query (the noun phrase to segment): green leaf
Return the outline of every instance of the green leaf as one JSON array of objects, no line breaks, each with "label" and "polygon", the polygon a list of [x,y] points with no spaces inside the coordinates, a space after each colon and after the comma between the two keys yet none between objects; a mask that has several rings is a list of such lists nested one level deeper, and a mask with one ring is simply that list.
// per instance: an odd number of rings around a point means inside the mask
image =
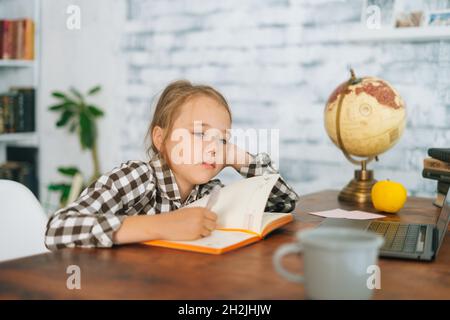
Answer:
[{"label": "green leaf", "polygon": [[49,184],[47,188],[50,191],[62,191],[64,188],[66,184]]},{"label": "green leaf", "polygon": [[83,102],[84,101],[84,97],[82,95],[78,90],[73,87],[71,87],[70,90],[72,94],[80,100],[80,102]]},{"label": "green leaf", "polygon": [[100,117],[104,115],[104,112],[96,106],[92,105],[88,105],[87,107],[90,113],[95,117]]},{"label": "green leaf", "polygon": [[66,103],[58,104],[54,105],[49,107],[49,110],[52,111],[58,111],[64,109],[68,109],[69,107],[74,105],[73,103],[69,102],[64,102]]},{"label": "green leaf", "polygon": [[95,86],[88,91],[88,95],[94,95],[98,93],[100,90],[101,92],[101,87],[102,86],[99,85]]},{"label": "green leaf", "polygon": [[52,96],[63,101],[65,103],[70,103],[75,105],[76,103],[75,101],[62,92],[58,91],[54,91],[53,93],[52,91]]},{"label": "green leaf", "polygon": [[52,94],[52,96],[59,99],[63,99],[63,100],[67,99],[66,95],[63,93],[59,91],[53,91]]},{"label": "green leaf", "polygon": [[78,168],[76,167],[59,167],[57,171],[63,175],[72,177],[76,174],[80,172]]},{"label": "green leaf", "polygon": [[82,112],[79,114],[80,136],[80,142],[83,149],[91,149],[95,143],[96,137],[95,123],[91,118],[88,112]]},{"label": "green leaf", "polygon": [[54,105],[49,107],[48,109],[51,111],[57,111],[65,108],[65,105],[63,104],[57,104],[59,105]]},{"label": "green leaf", "polygon": [[62,127],[67,124],[70,119],[73,115],[73,112],[68,110],[65,110],[61,115],[60,119],[57,121],[56,126],[58,127]]}]

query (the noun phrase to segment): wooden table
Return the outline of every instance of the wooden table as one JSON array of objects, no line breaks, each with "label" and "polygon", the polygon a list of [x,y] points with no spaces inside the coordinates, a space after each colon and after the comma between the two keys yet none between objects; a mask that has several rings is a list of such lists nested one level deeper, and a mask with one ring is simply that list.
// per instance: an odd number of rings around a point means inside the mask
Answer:
[{"label": "wooden table", "polygon": [[[218,256],[138,245],[121,246],[110,249],[66,249],[56,252],[0,263],[0,298],[5,299],[64,299],[68,298],[83,299],[303,299],[305,296],[303,287],[285,280],[276,273],[272,265],[272,257],[276,249],[282,244],[293,241],[296,231],[314,226],[323,219],[305,212],[329,209],[339,207],[347,209],[355,208],[338,202],[336,190],[327,190],[301,197],[295,211],[296,217],[294,222],[274,232],[264,240],[241,249]],[[447,235],[438,257],[434,262],[419,262],[403,260],[380,259],[379,263],[381,270],[381,289],[375,292],[374,299],[450,299],[450,235]],[[392,215],[387,219],[413,222],[434,223],[440,210],[432,205],[432,199],[420,198],[409,198],[404,208],[396,215]],[[81,290],[67,290],[66,283],[68,276],[66,270],[69,265],[78,265],[81,269]],[[291,255],[285,259],[285,266],[290,269],[302,270],[302,261]],[[362,208],[370,211],[374,209]]]}]

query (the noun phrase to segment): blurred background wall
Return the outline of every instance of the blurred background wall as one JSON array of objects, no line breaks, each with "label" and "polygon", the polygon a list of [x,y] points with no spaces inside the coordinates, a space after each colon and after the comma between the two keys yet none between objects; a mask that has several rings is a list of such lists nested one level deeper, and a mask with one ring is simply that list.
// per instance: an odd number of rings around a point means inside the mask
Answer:
[{"label": "blurred background wall", "polygon": [[[363,0],[330,1],[296,0],[241,1],[171,0],[44,0],[42,4],[42,34],[40,115],[43,138],[44,169],[41,184],[57,179],[56,166],[76,163],[90,172],[89,155],[81,156],[77,139],[54,127],[56,116],[46,110],[54,102],[49,92],[74,85],[84,90],[98,83],[105,89],[95,100],[107,113],[100,126],[100,155],[104,172],[128,159],[144,159],[144,135],[151,117],[151,106],[155,98],[170,81],[181,78],[209,84],[219,89],[227,97],[232,108],[235,128],[280,128],[280,171],[300,194],[331,188],[341,188],[352,178],[354,168],[330,141],[323,126],[323,110],[328,97],[337,85],[348,79],[348,66],[352,66],[358,75],[378,76],[393,84],[406,102],[408,117],[406,130],[399,143],[369,167],[375,169],[375,179],[389,178],[403,183],[412,195],[432,195],[435,190],[435,182],[421,178],[422,161],[428,147],[447,147],[450,140],[450,41],[439,40],[420,42],[409,40],[384,41],[369,38],[350,41],[338,39],[337,34],[360,27]],[[81,7],[81,30],[65,29],[66,9],[71,3]],[[223,172],[223,179],[228,182],[237,176],[231,172]]]}]

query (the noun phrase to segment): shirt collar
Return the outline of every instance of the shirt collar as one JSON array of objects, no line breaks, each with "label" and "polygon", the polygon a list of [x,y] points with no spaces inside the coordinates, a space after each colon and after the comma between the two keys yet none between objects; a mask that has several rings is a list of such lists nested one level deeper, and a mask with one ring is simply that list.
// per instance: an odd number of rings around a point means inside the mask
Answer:
[{"label": "shirt collar", "polygon": [[[179,189],[174,175],[168,164],[161,155],[160,153],[152,152],[150,163],[154,170],[157,181],[157,187],[160,191],[162,196],[170,200],[177,201],[181,203],[181,197]],[[197,195],[199,194],[199,185],[195,185],[190,194],[187,198],[185,202],[186,204],[193,201],[197,199]]]}]

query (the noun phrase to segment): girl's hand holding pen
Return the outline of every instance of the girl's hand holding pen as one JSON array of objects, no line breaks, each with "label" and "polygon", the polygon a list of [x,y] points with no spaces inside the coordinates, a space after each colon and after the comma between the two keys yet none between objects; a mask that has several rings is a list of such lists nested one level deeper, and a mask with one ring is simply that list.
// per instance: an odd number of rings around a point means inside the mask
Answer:
[{"label": "girl's hand holding pen", "polygon": [[215,185],[210,194],[206,207],[186,207],[175,210],[166,214],[161,214],[148,216],[144,215],[131,216],[126,218],[122,226],[114,235],[114,243],[128,243],[152,240],[177,240],[182,241],[195,240],[204,237],[209,236],[213,230],[217,228],[217,214],[211,211],[212,206],[216,203],[221,188]]},{"label": "girl's hand holding pen", "polygon": [[115,244],[121,244],[139,242],[153,240],[195,240],[209,235],[216,227],[217,214],[204,207],[184,207],[164,214],[150,215],[140,215],[130,216],[125,219],[120,229],[114,233],[113,240]]},{"label": "girl's hand holding pen", "polygon": [[217,215],[207,208],[201,207],[189,207],[185,208],[181,208],[170,213],[161,215],[161,221],[160,229],[162,233],[160,239],[167,240],[195,240],[199,238],[209,236],[216,227]]}]

